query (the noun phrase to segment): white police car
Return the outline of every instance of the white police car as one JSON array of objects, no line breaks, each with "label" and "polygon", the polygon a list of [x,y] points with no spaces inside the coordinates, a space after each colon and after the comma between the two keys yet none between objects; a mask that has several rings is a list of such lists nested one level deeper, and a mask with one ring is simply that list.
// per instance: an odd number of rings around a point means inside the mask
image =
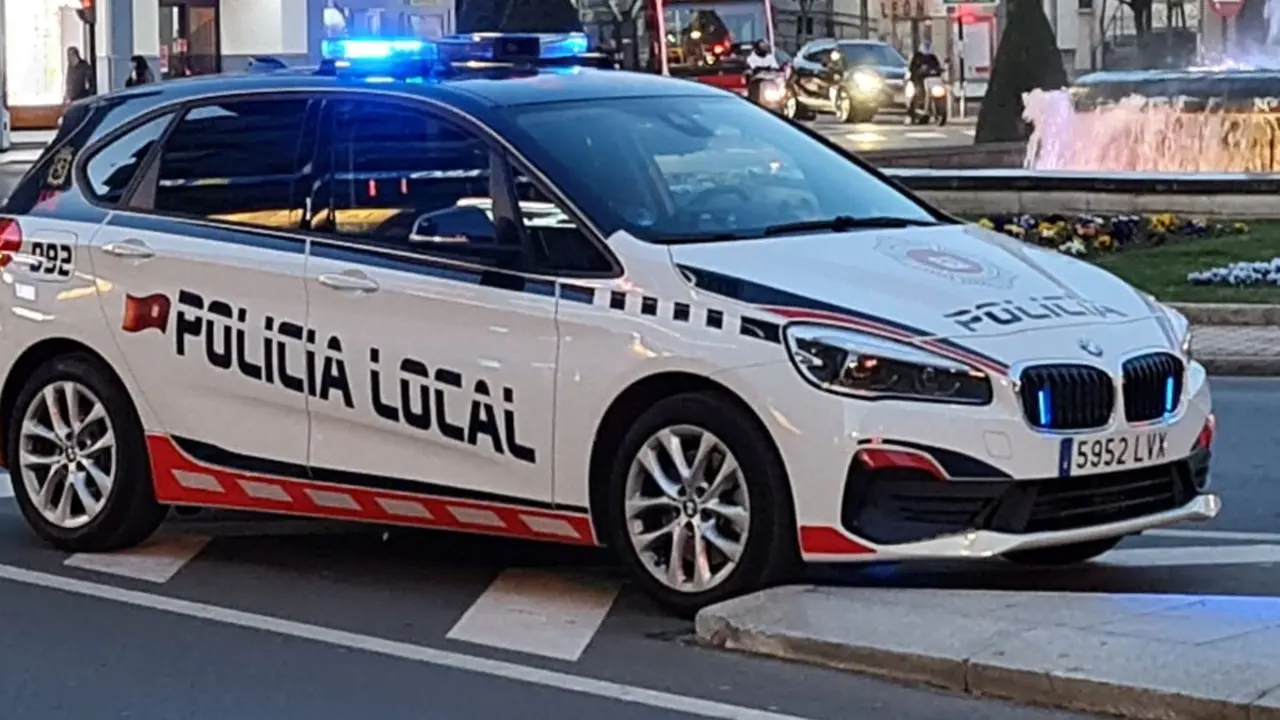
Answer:
[{"label": "white police car", "polygon": [[155,530],[170,506],[216,507],[425,527],[615,548],[646,591],[679,612],[785,579],[803,561],[1004,557],[1038,564],[1083,561],[1148,528],[1215,516],[1220,499],[1205,492],[1213,421],[1205,370],[1187,355],[1187,320],[1096,267],[953,220],[822,139],[728,93],[687,81],[580,67],[584,37],[478,36],[438,42],[338,41],[322,68],[187,80],[123,90],[73,105],[55,141],[8,200],[0,225],[4,450],[22,512],[39,535],[64,550],[103,551],[139,543]]}]

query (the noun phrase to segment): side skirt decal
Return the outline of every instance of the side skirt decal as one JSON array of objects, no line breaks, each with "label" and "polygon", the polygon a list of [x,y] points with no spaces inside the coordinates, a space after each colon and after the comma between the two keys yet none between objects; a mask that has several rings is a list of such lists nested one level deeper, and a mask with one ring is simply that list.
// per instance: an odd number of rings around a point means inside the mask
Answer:
[{"label": "side skirt decal", "polygon": [[161,434],[148,434],[147,441],[156,496],[160,503],[253,511],[484,534],[586,546],[598,545],[589,514],[527,507],[516,504],[430,495],[425,493],[343,485],[308,479],[238,471],[202,462],[185,453],[171,437]]}]

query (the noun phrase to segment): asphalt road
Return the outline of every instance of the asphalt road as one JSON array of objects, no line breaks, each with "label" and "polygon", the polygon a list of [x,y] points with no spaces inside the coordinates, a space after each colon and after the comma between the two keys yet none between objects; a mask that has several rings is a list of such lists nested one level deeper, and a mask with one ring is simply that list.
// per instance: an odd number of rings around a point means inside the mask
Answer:
[{"label": "asphalt road", "polygon": [[[116,555],[65,555],[34,540],[9,498],[0,498],[0,702],[6,718],[49,720],[70,716],[220,720],[229,716],[286,718],[416,717],[484,719],[543,712],[565,718],[832,718],[896,716],[902,720],[999,720],[1079,717],[908,688],[821,670],[711,651],[689,644],[690,623],[666,616],[620,578],[603,552],[453,535],[273,519],[243,520],[226,515],[173,519],[147,549]],[[1225,498],[1225,511],[1216,522],[1132,538],[1093,566],[1049,572],[1028,571],[1003,563],[869,566],[861,569],[814,568],[810,579],[833,583],[1109,592],[1280,595],[1280,578],[1271,569],[1280,558],[1280,485],[1268,474],[1280,441],[1280,381],[1221,379],[1213,381],[1221,428],[1213,462],[1213,485]]]},{"label": "asphalt road", "polygon": [[809,124],[825,136],[854,151],[862,151],[929,147],[938,148],[973,144],[975,127],[973,122],[954,122],[941,127],[935,126],[905,125],[903,116],[888,114],[877,118],[873,123],[842,124],[836,122],[829,116],[822,116]]}]

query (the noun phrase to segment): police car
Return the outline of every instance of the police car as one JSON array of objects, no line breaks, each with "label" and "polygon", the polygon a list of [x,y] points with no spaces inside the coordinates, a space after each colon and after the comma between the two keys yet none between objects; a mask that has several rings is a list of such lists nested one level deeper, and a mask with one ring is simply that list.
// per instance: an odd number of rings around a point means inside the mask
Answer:
[{"label": "police car", "polygon": [[483,36],[421,41],[331,41],[320,68],[191,79],[127,89],[72,105],[55,140],[6,202],[0,227],[3,456],[23,514],[38,536],[66,551],[106,551],[143,542],[173,507],[211,507],[420,527],[614,548],[640,586],[680,613],[789,578],[803,563],[998,557],[1041,565],[1084,561],[1149,528],[1216,516],[1221,501],[1206,489],[1214,423],[1205,369],[1189,356],[1187,319],[1097,267],[963,223],[936,210],[819,136],[719,89],[671,78],[582,67],[583,36]]}]

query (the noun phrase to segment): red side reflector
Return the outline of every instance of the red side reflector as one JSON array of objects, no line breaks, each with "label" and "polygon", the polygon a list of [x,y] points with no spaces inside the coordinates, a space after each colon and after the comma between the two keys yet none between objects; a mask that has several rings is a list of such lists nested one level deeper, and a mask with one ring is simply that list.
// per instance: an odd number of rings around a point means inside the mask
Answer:
[{"label": "red side reflector", "polygon": [[1196,449],[1210,449],[1216,433],[1216,417],[1212,412],[1207,418],[1196,440]]}]

